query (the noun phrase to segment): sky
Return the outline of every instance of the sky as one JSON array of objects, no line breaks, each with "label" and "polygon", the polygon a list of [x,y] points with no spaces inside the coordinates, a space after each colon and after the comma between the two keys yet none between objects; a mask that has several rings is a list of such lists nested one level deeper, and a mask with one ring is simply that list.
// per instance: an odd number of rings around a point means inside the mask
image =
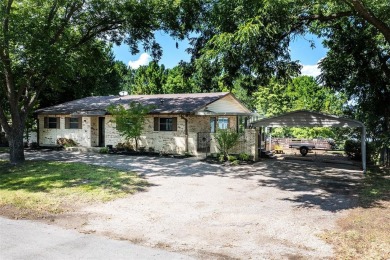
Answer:
[{"label": "sky", "polygon": [[[290,48],[292,60],[299,60],[302,66],[301,75],[317,76],[321,73],[317,66],[318,61],[319,61],[326,56],[327,49],[323,47],[320,40],[314,35],[309,34],[304,36],[298,37],[291,43]],[[171,68],[177,65],[181,60],[188,61],[190,60],[190,55],[185,51],[189,46],[187,39],[178,43],[178,48],[176,48],[176,40],[172,39],[169,35],[162,32],[157,32],[155,36],[157,41],[161,46],[163,50],[163,55],[158,64],[163,64],[167,68]],[[113,51],[116,58],[131,67],[135,69],[142,65],[146,65],[152,60],[149,54],[141,51],[141,52],[135,55],[131,55],[128,46],[124,45],[120,46],[114,46]],[[315,48],[311,48],[311,41],[314,41]]]}]

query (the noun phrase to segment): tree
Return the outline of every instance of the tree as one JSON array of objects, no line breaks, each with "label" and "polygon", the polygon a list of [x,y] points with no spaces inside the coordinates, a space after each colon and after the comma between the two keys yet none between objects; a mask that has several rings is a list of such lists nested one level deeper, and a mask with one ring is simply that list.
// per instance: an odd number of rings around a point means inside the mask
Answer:
[{"label": "tree", "polygon": [[110,41],[118,44],[124,42],[129,45],[133,53],[138,52],[138,44],[141,40],[144,46],[157,60],[161,55],[161,49],[154,39],[154,31],[161,30],[168,32],[173,36],[179,39],[183,38],[195,22],[202,5],[198,0],[180,1],[167,0],[163,1],[153,0],[146,1],[130,0],[76,0],[72,1],[58,0],[27,0],[23,1],[5,0],[0,2],[0,69],[2,73],[0,77],[1,86],[0,91],[0,122],[9,139],[10,147],[10,163],[18,163],[24,161],[23,140],[23,133],[27,117],[41,95],[45,92],[55,91],[62,88],[61,81],[61,75],[67,75],[72,78],[78,67],[83,57],[93,57],[92,45]]},{"label": "tree", "polygon": [[59,79],[57,84],[62,87],[52,86],[55,87],[55,91],[51,91],[43,92],[37,100],[39,107],[46,107],[73,100],[89,96],[117,95],[122,89],[123,79],[126,72],[126,65],[122,62],[114,60],[114,57],[109,45],[102,43],[91,46],[93,55],[85,57],[79,57],[73,61],[74,65],[72,66],[73,72],[68,72],[62,75],[58,75]]},{"label": "tree", "polygon": [[164,92],[163,85],[165,84],[167,76],[167,72],[164,65],[158,65],[158,62],[152,61],[146,66],[142,66],[137,69],[134,74],[134,83],[131,87],[131,93],[140,95],[140,94],[144,95],[149,94],[163,94]]},{"label": "tree", "polygon": [[[203,78],[211,73],[221,79],[224,86],[232,88],[234,80],[244,75],[252,77],[256,84],[246,86],[249,94],[256,91],[256,86],[268,84],[269,80],[274,77],[288,80],[291,76],[298,75],[300,66],[297,62],[291,61],[288,48],[290,38],[285,35],[290,30],[291,22],[291,3],[287,5],[273,1],[271,5],[267,0],[235,1],[223,0],[212,1],[206,10],[199,25],[200,34],[191,40],[192,48],[191,53],[193,62]],[[205,86],[210,87],[210,83]]]},{"label": "tree", "polygon": [[232,86],[235,79],[244,75],[253,77],[257,83],[247,86],[248,95],[255,91],[258,85],[267,86],[274,78],[283,79],[284,86],[299,72],[299,63],[290,60],[289,51],[289,43],[295,37],[309,32],[325,38],[325,44],[330,50],[320,64],[323,71],[322,84],[333,88],[348,97],[352,110],[348,115],[364,122],[368,127],[368,133],[371,139],[380,139],[383,145],[389,145],[389,127],[390,117],[389,103],[390,62],[390,4],[388,0],[339,0],[335,1],[325,0],[262,0],[236,1],[221,0],[211,1],[199,24],[200,33],[192,39],[192,58],[198,68],[216,68],[215,75],[224,79],[225,86]]},{"label": "tree", "polygon": [[129,105],[129,108],[126,108],[122,105],[108,107],[108,112],[113,115],[115,119],[113,120],[116,124],[116,128],[120,135],[124,137],[127,141],[134,140],[136,145],[136,150],[138,150],[138,142],[140,137],[142,133],[145,120],[145,116],[151,111],[152,107],[148,106],[144,106],[138,103],[131,102]]},{"label": "tree", "polygon": [[384,149],[390,146],[390,105],[390,83],[390,44],[387,44],[378,32],[364,20],[358,19],[352,21],[347,20],[341,21],[328,30],[327,34],[331,34],[331,37],[325,41],[325,45],[330,48],[327,57],[322,60],[320,65],[323,72],[321,78],[324,83],[339,91],[345,92],[351,100],[348,104],[347,109],[345,112],[356,119],[364,122],[367,128],[367,134],[373,142],[375,149]]},{"label": "tree", "polygon": [[[289,84],[282,84],[275,79],[271,80],[270,84],[266,86],[260,86],[254,94],[256,98],[256,106],[258,113],[268,116],[272,116],[296,110],[305,110],[321,112],[337,115],[342,114],[343,108],[347,101],[346,96],[328,87],[318,84],[314,77],[306,76],[295,77]],[[336,137],[337,130],[322,127],[306,128],[277,128],[273,130],[273,136],[278,137],[312,138],[325,137]]]},{"label": "tree", "polygon": [[195,83],[194,77],[192,77],[192,73],[188,73],[188,63],[182,62],[181,63],[173,68],[167,70],[167,75],[166,80],[163,86],[164,92],[165,93],[195,93],[200,91],[200,88]]}]

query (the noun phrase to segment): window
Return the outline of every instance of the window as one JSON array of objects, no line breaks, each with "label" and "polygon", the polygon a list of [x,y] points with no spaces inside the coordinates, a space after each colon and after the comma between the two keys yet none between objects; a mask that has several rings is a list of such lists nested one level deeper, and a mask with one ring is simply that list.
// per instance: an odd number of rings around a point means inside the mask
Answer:
[{"label": "window", "polygon": [[228,129],[229,127],[229,119],[225,117],[221,117],[219,118],[218,119],[218,129]]},{"label": "window", "polygon": [[177,131],[177,118],[175,117],[171,118],[154,118],[154,131]]},{"label": "window", "polygon": [[210,131],[211,133],[215,133],[216,131],[216,117],[211,117],[210,120]]},{"label": "window", "polygon": [[66,117],[65,120],[65,128],[68,129],[81,129],[81,124],[80,120],[81,121],[79,117]]},{"label": "window", "polygon": [[60,128],[60,122],[59,117],[44,117],[44,128],[54,129],[59,128]]},{"label": "window", "polygon": [[160,131],[172,131],[173,125],[173,119],[171,118],[160,118]]}]

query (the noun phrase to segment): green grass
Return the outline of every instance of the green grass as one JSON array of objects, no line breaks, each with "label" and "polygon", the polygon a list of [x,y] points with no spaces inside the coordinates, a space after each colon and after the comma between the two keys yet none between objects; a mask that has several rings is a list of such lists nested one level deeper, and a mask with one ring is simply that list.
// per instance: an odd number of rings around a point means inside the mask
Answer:
[{"label": "green grass", "polygon": [[148,185],[146,181],[138,177],[136,173],[121,171],[115,169],[88,165],[81,163],[52,162],[44,161],[27,161],[21,165],[13,166],[4,161],[0,161],[0,208],[11,208],[16,209],[25,214],[41,215],[57,213],[61,213],[71,209],[78,205],[99,202],[103,202],[126,196],[135,192],[144,190]]}]

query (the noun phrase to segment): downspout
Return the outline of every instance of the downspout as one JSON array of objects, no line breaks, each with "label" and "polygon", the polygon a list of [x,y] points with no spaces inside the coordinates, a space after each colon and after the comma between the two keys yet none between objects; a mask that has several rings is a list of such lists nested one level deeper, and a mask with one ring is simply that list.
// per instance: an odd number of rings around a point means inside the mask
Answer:
[{"label": "downspout", "polygon": [[187,153],[189,152],[188,145],[188,138],[189,140],[188,133],[188,119],[182,115],[179,116],[185,121],[185,152]]}]

